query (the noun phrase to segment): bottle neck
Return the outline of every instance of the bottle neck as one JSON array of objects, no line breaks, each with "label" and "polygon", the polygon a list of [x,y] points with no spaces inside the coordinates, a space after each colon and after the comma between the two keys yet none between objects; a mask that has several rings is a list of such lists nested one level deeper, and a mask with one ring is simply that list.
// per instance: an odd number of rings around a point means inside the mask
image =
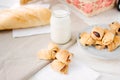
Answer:
[{"label": "bottle neck", "polygon": [[64,10],[56,10],[52,12],[52,15],[58,18],[63,18],[70,15],[70,13],[68,11]]}]

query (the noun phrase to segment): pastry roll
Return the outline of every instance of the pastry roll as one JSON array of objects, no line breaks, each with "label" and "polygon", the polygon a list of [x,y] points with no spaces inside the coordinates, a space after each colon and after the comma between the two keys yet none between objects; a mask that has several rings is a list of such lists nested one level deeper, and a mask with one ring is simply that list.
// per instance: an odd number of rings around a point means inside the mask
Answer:
[{"label": "pastry roll", "polygon": [[115,31],[113,30],[107,30],[105,33],[104,38],[103,36],[102,43],[105,45],[107,45],[111,43],[112,42],[113,42],[115,34]]},{"label": "pastry roll", "polygon": [[68,64],[70,61],[70,59],[72,56],[73,55],[66,50],[61,50],[55,55],[57,59],[57,60],[61,61],[63,63]]},{"label": "pastry roll", "polygon": [[104,29],[100,27],[95,27],[92,29],[91,36],[92,38],[96,40],[101,40],[104,35]]},{"label": "pastry roll", "polygon": [[120,23],[116,22],[114,22],[110,24],[110,28],[116,31],[116,33],[120,35]]},{"label": "pastry roll", "polygon": [[54,60],[51,64],[52,69],[61,73],[66,74],[67,74],[68,70],[68,65],[65,64],[58,60]]},{"label": "pastry roll", "polygon": [[91,35],[89,34],[85,32],[81,34],[80,37],[80,43],[84,46],[90,46],[94,44],[95,40],[91,38],[93,37],[89,36]]},{"label": "pastry roll", "polygon": [[20,4],[22,5],[26,4],[30,1],[32,0],[20,0]]},{"label": "pastry roll", "polygon": [[60,50],[57,44],[51,43],[48,45],[48,51],[49,49],[52,53],[56,53]]},{"label": "pastry roll", "polygon": [[116,48],[120,46],[120,36],[115,36],[114,41],[110,44],[106,47],[108,47],[108,51],[112,51],[116,49]]},{"label": "pastry roll", "polygon": [[49,60],[55,59],[55,53],[53,53],[49,50],[43,50],[45,49],[41,50],[38,54],[38,58],[40,59],[44,59]]},{"label": "pastry roll", "polygon": [[105,48],[106,46],[102,44],[102,41],[96,41],[95,44],[95,48],[100,50]]}]

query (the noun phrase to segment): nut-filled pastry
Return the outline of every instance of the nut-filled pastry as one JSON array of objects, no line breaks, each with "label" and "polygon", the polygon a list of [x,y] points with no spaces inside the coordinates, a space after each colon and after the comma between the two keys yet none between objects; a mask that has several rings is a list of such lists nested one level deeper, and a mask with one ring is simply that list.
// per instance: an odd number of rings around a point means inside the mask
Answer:
[{"label": "nut-filled pastry", "polygon": [[44,49],[42,50],[38,53],[38,57],[39,59],[43,59],[50,60],[55,59],[55,53],[53,53],[49,50]]},{"label": "nut-filled pastry", "polygon": [[104,29],[100,27],[95,27],[92,29],[91,36],[92,38],[96,40],[101,40],[104,35]]},{"label": "nut-filled pastry", "polygon": [[30,1],[32,0],[20,0],[20,4],[22,5],[26,4]]},{"label": "nut-filled pastry", "polygon": [[54,60],[51,64],[52,69],[61,73],[66,74],[67,74],[68,70],[68,65],[65,64],[58,60]]},{"label": "nut-filled pastry", "polygon": [[48,45],[48,51],[49,49],[52,53],[56,53],[60,50],[57,44],[51,43]]},{"label": "nut-filled pastry", "polygon": [[106,47],[108,47],[108,51],[112,51],[116,49],[116,48],[120,46],[120,36],[115,36],[114,41],[110,44]]},{"label": "nut-filled pastry", "polygon": [[107,45],[111,43],[112,42],[113,42],[115,34],[115,31],[113,30],[106,30],[105,33],[104,38],[103,36],[102,43],[105,45]]},{"label": "nut-filled pastry", "polygon": [[80,39],[80,43],[84,46],[92,46],[90,45],[94,44],[95,40],[91,38],[93,37],[89,36],[91,35],[85,32],[83,32],[82,34],[81,32]]},{"label": "nut-filled pastry", "polygon": [[55,55],[57,59],[58,60],[62,62],[63,63],[68,64],[70,61],[70,59],[72,56],[73,55],[66,50],[61,50],[57,53],[55,54],[57,55]]},{"label": "nut-filled pastry", "polygon": [[120,35],[120,23],[118,22],[113,22],[109,25],[110,27],[110,28],[116,31],[116,33]]},{"label": "nut-filled pastry", "polygon": [[95,44],[95,48],[100,50],[105,48],[105,45],[102,44],[102,41],[96,41]]}]

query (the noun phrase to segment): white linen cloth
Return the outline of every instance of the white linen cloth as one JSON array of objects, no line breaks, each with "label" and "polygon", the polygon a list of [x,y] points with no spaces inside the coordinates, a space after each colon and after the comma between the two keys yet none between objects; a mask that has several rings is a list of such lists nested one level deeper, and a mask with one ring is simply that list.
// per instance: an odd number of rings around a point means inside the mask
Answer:
[{"label": "white linen cloth", "polygon": [[71,52],[76,54],[79,58],[78,60],[82,62],[83,63],[87,64],[89,66],[93,69],[97,71],[102,73],[115,74],[120,75],[120,58],[116,59],[107,60],[105,59],[101,59],[96,57],[96,58],[92,56],[88,55],[90,53],[86,51],[78,46],[77,42],[74,46],[70,47],[70,49],[69,49]]},{"label": "white linen cloth", "polygon": [[80,60],[79,62],[79,57],[77,57],[77,54],[72,53],[74,54],[72,60],[71,58],[71,63],[69,64],[68,73],[69,74],[62,74],[53,70],[50,65],[50,64],[45,67],[41,70],[34,76],[29,80],[95,80],[101,75],[99,73],[93,70],[82,63],[81,62]]}]

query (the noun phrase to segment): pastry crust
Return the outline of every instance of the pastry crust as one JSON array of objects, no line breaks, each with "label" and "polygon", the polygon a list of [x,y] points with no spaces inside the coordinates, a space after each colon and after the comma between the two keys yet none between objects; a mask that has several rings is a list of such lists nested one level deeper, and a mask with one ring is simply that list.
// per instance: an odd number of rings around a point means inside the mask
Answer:
[{"label": "pastry crust", "polygon": [[65,64],[58,60],[54,60],[51,64],[52,69],[61,73],[66,74],[67,74],[68,70],[68,65]]},{"label": "pastry crust", "polygon": [[113,42],[115,34],[115,31],[113,30],[106,30],[105,34],[102,40],[102,42],[104,45],[108,45]]},{"label": "pastry crust", "polygon": [[60,49],[57,44],[51,43],[48,45],[48,50],[49,50],[53,53],[57,53]]},{"label": "pastry crust", "polygon": [[111,29],[115,30],[118,35],[120,35],[120,23],[118,22],[113,22],[109,25]]},{"label": "pastry crust", "polygon": [[66,50],[61,50],[55,55],[57,59],[58,60],[62,62],[62,63],[69,64],[70,60],[70,59],[72,56],[73,55]]},{"label": "pastry crust", "polygon": [[104,29],[100,27],[95,27],[92,29],[91,36],[94,40],[101,40],[103,38],[104,34]]},{"label": "pastry crust", "polygon": [[83,32],[80,36],[80,43],[84,46],[90,46],[94,44],[95,40],[91,38],[93,37],[89,36],[91,35],[85,32]]},{"label": "pastry crust", "polygon": [[20,0],[20,4],[23,5],[27,4],[29,1],[32,1],[30,0]]},{"label": "pastry crust", "polygon": [[120,46],[120,36],[115,36],[114,41],[110,44],[106,47],[108,47],[108,51],[112,51],[116,49],[116,48]]},{"label": "pastry crust", "polygon": [[102,44],[102,41],[96,41],[95,44],[95,48],[101,50],[101,49],[105,49],[105,45]]},{"label": "pastry crust", "polygon": [[41,50],[38,54],[38,58],[41,59],[51,60],[55,59],[55,53],[53,53],[49,50],[46,50],[45,49]]},{"label": "pastry crust", "polygon": [[13,9],[9,9],[4,11],[3,9],[2,12],[3,10],[2,14],[0,14],[1,19],[0,20],[0,30],[7,30],[12,29],[25,28],[34,27],[38,26],[45,25],[49,24],[50,20],[51,14],[50,10],[46,8],[38,7],[23,6]]}]

